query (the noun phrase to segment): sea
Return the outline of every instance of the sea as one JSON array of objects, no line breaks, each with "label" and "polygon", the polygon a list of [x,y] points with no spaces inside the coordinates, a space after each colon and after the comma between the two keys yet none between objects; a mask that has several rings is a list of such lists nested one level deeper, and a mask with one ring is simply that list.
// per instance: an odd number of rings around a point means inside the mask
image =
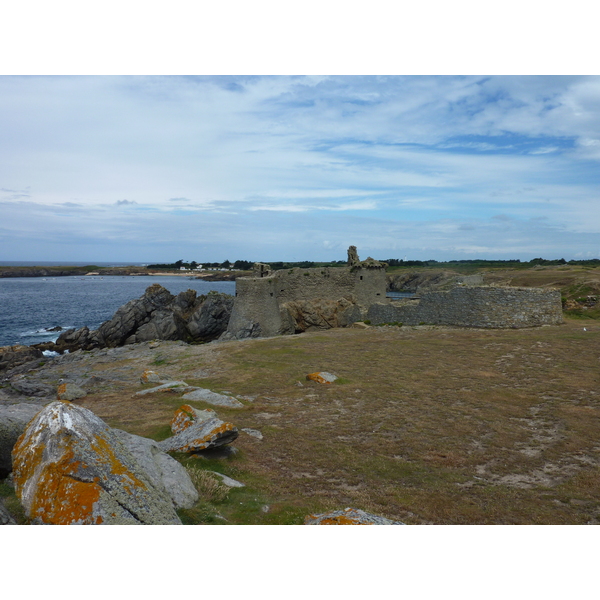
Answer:
[{"label": "sea", "polygon": [[56,340],[62,331],[50,331],[57,327],[64,329],[86,327],[96,329],[105,321],[109,320],[120,306],[135,298],[139,298],[150,285],[158,283],[175,295],[189,289],[196,290],[198,295],[214,291],[235,295],[235,281],[208,282],[198,279],[190,279],[184,276],[67,276],[63,277],[34,277],[0,278],[0,346],[20,344],[28,345]]}]

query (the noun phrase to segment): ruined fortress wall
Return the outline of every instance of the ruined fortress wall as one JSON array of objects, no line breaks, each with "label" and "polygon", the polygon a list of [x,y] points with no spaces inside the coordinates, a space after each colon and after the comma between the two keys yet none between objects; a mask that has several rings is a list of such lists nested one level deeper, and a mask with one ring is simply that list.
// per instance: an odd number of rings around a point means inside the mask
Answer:
[{"label": "ruined fortress wall", "polygon": [[556,290],[548,290],[531,288],[458,287],[448,291],[423,293],[420,300],[414,300],[374,304],[369,309],[367,317],[374,324],[398,322],[408,325],[417,325],[421,323],[488,328],[520,328],[563,323],[560,291]]},{"label": "ruined fortress wall", "polygon": [[272,278],[237,278],[236,283],[236,296],[227,331],[234,337],[261,337],[292,333],[287,331],[281,319],[279,305],[275,292],[276,287]]},{"label": "ruined fortress wall", "polygon": [[354,296],[358,304],[366,306],[385,298],[386,281],[384,269],[370,269],[339,267],[327,268],[300,268],[278,271],[271,276],[273,281],[275,295],[281,303],[293,301],[321,299],[337,300],[343,297]]},{"label": "ruined fortress wall", "polygon": [[228,329],[229,334],[234,337],[248,337],[249,328],[253,328],[261,336],[268,336],[294,333],[294,325],[288,312],[283,305],[289,302],[325,300],[337,301],[343,298],[352,299],[366,311],[368,306],[376,302],[385,300],[386,281],[384,268],[364,268],[336,267],[334,268],[317,268],[280,270],[263,277],[239,278],[236,282],[236,298]]}]

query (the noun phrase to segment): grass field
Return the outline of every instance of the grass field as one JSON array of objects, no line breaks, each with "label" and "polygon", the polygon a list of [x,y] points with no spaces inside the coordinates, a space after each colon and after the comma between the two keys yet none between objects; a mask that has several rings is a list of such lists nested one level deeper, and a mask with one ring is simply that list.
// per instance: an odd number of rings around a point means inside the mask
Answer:
[{"label": "grass field", "polygon": [[[159,366],[161,371],[203,387],[253,398],[243,409],[216,409],[221,419],[262,431],[263,441],[242,433],[234,444],[240,452],[231,459],[178,458],[191,469],[216,470],[248,484],[245,488],[231,490],[225,499],[204,501],[181,516],[188,523],[302,523],[306,514],[351,506],[409,523],[456,524],[597,523],[600,519],[600,399],[598,392],[600,349],[600,324],[568,319],[565,325],[522,330],[481,330],[438,327],[373,327],[365,330],[341,329],[284,337],[188,347]],[[131,399],[139,384],[87,396],[82,403],[115,426],[160,440],[167,436],[170,416],[183,401],[173,394],[151,395]],[[305,375],[322,369],[339,375],[342,383],[324,385],[306,381]]]}]

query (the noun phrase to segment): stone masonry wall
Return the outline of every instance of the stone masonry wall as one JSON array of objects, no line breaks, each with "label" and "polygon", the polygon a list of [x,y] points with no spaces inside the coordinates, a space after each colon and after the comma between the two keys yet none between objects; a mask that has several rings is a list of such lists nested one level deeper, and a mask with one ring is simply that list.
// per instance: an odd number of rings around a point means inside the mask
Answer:
[{"label": "stone masonry wall", "polygon": [[563,323],[560,291],[533,288],[458,287],[447,291],[423,293],[419,300],[392,301],[374,304],[369,307],[367,318],[374,324],[398,322],[408,325],[417,325],[421,323],[488,328],[520,328]]},{"label": "stone masonry wall", "polygon": [[324,300],[328,301],[349,300],[362,308],[364,314],[371,304],[385,300],[386,287],[385,268],[339,267],[327,268],[298,268],[276,271],[264,277],[239,278],[236,282],[236,299],[225,339],[246,337],[269,336],[294,333],[294,322],[284,305],[291,302]]}]

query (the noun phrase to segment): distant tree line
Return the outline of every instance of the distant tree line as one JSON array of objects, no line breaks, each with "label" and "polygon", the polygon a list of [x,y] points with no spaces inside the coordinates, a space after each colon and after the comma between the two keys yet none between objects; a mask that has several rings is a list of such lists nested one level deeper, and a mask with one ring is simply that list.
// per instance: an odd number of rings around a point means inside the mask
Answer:
[{"label": "distant tree line", "polygon": [[564,258],[551,260],[540,258],[535,258],[529,261],[522,261],[519,259],[497,260],[479,259],[473,259],[442,261],[431,260],[423,261],[414,260],[410,261],[399,259],[387,259],[386,262],[391,266],[433,266],[444,267],[461,266],[484,267],[510,267],[519,266],[525,268],[539,265],[548,266],[565,265],[600,266],[600,259],[578,260],[574,260],[566,261]]},{"label": "distant tree line", "polygon": [[[552,260],[540,258],[535,258],[529,261],[522,261],[518,259],[499,260],[477,259],[454,260],[446,261],[428,260],[424,261],[396,259],[391,258],[384,261],[391,267],[457,267],[461,266],[470,267],[517,267],[526,268],[539,265],[546,266],[552,266],[561,265],[600,266],[600,259],[576,260],[567,261],[563,258]],[[193,270],[201,264],[203,268],[220,268],[240,270],[251,270],[253,266],[253,261],[237,260],[233,263],[228,260],[221,262],[211,262],[199,263],[195,261],[186,262],[179,260],[173,263],[157,264],[151,264],[146,268],[155,269],[174,269],[178,270],[182,267]],[[310,268],[337,267],[347,265],[346,261],[340,260],[338,261],[322,262],[306,261],[290,262],[280,261],[268,263],[273,270],[278,270],[296,268]]]},{"label": "distant tree line", "polygon": [[223,261],[222,263],[216,262],[211,262],[199,263],[195,261],[186,262],[182,260],[179,260],[173,263],[160,263],[147,265],[147,268],[152,269],[174,269],[178,270],[182,267],[189,269],[194,269],[201,265],[204,268],[224,268],[228,269],[232,268],[238,270],[250,270],[253,265],[253,261],[238,260],[232,263],[228,260]]}]

